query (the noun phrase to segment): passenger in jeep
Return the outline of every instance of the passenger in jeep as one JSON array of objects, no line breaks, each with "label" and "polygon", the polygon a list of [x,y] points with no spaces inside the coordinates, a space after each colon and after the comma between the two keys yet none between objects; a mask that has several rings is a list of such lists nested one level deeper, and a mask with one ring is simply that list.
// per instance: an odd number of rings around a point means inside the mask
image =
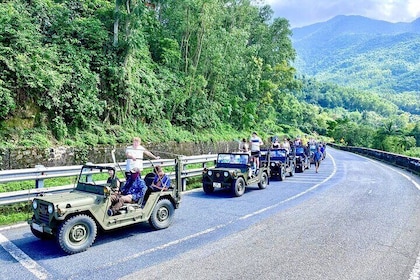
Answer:
[{"label": "passenger in jeep", "polygon": [[145,182],[139,177],[140,169],[136,167],[130,170],[131,174],[125,184],[121,187],[120,192],[111,195],[111,206],[107,214],[110,216],[115,215],[122,206],[126,203],[138,203],[139,199],[143,197],[145,193],[147,188]]},{"label": "passenger in jeep", "polygon": [[115,173],[113,169],[109,169],[108,171],[109,177],[107,180],[107,184],[111,184],[110,185],[113,189],[118,190],[120,188],[121,182],[117,176],[114,176],[114,172]]},{"label": "passenger in jeep", "polygon": [[166,190],[170,187],[171,183],[170,177],[166,175],[163,170],[161,166],[157,165],[154,169],[155,176],[151,186],[153,190],[158,191],[162,190]]}]

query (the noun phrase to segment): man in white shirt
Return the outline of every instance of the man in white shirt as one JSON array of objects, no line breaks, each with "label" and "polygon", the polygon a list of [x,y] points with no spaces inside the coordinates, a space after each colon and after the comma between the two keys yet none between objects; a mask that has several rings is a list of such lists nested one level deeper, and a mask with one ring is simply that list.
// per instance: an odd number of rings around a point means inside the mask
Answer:
[{"label": "man in white shirt", "polygon": [[255,160],[256,168],[259,169],[260,164],[259,160],[260,154],[260,146],[264,145],[260,137],[259,138],[256,132],[253,132],[252,137],[251,135],[250,143],[251,157]]},{"label": "man in white shirt", "polygon": [[134,167],[138,168],[140,172],[140,176],[141,176],[141,172],[143,169],[143,158],[144,154],[149,157],[153,159],[158,159],[161,157],[156,156],[141,145],[141,139],[138,137],[134,137],[132,146],[128,146],[126,149],[126,168],[125,173],[126,171],[126,176],[130,176],[130,172]]}]

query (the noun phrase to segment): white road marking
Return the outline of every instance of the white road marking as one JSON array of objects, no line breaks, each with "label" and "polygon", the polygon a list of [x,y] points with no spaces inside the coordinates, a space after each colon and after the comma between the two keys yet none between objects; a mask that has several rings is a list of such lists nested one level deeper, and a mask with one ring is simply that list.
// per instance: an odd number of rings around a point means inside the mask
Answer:
[{"label": "white road marking", "polygon": [[335,174],[337,170],[335,161],[334,161],[333,157],[328,154],[328,155],[331,159],[333,164],[333,172],[326,178],[321,182],[304,191],[286,199],[268,207],[259,210],[253,213],[248,214],[239,218],[239,220],[243,220],[261,213],[266,211],[277,207],[285,203],[295,199],[317,188],[324,183],[331,179]]},{"label": "white road marking", "polygon": [[419,280],[420,278],[420,251],[419,254],[417,258],[416,262],[411,273],[410,272],[410,276],[409,280]]},{"label": "white road marking", "polygon": [[0,234],[0,245],[15,259],[24,267],[33,274],[36,278],[41,279],[48,279],[49,275],[47,271],[42,267],[39,265],[15,245],[4,236],[5,235]]},{"label": "white road marking", "polygon": [[419,190],[420,190],[420,184],[419,184],[411,177],[396,169],[399,167],[394,167],[384,163],[378,161],[361,155],[355,154],[355,155],[372,162],[375,164],[376,164],[391,170],[399,174],[404,177],[408,180]]},{"label": "white road marking", "polygon": [[217,230],[218,229],[228,226],[228,225],[233,223],[233,221],[229,221],[229,222],[219,225],[216,226],[202,231],[185,237],[177,240],[172,241],[150,249],[140,252],[136,254],[125,257],[107,264],[103,265],[103,267],[108,267],[119,263],[123,263],[130,260],[140,257],[140,256],[155,252],[162,249],[179,244],[186,241],[209,233]]},{"label": "white road marking", "polygon": [[[356,155],[363,158],[368,160],[376,164],[391,170],[397,173],[405,178],[409,181],[419,190],[420,190],[420,184],[419,184],[411,177],[396,169],[388,165],[369,158],[361,155],[355,154]],[[407,280],[420,280],[420,251],[417,257],[416,262],[410,274],[410,278]]]}]

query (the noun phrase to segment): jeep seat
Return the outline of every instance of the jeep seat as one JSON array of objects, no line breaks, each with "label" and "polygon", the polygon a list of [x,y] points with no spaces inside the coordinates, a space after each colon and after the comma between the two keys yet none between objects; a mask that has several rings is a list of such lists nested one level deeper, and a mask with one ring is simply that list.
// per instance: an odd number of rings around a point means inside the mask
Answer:
[{"label": "jeep seat", "polygon": [[146,186],[149,187],[152,185],[155,175],[155,174],[151,172],[151,173],[146,174],[145,178],[144,179]]}]

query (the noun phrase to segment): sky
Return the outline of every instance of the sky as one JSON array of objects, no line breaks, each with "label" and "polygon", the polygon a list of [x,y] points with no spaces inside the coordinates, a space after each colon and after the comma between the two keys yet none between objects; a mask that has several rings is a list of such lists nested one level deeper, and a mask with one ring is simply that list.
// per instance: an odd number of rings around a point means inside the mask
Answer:
[{"label": "sky", "polygon": [[420,0],[265,0],[266,4],[270,5],[274,12],[274,18],[282,17],[288,19],[292,28],[305,26],[319,22],[324,22],[338,15],[358,15],[370,18],[392,22],[410,22],[420,17]]}]

